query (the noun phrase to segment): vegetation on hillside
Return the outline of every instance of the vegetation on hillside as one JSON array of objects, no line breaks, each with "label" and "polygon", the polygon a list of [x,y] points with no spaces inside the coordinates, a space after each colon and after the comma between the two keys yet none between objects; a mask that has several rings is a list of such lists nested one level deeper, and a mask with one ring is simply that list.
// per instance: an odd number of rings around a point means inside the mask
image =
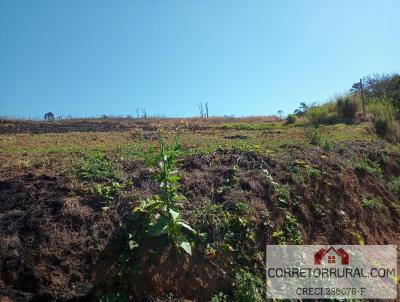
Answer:
[{"label": "vegetation on hillside", "polygon": [[309,124],[315,127],[322,125],[329,125],[341,123],[352,124],[366,120],[372,123],[375,133],[379,136],[386,139],[391,142],[400,142],[400,127],[399,123],[400,115],[400,75],[396,74],[384,75],[375,74],[366,77],[354,84],[347,94],[338,96],[333,100],[323,104],[312,103],[310,106],[302,102],[300,108],[295,110],[296,116],[304,116]]}]

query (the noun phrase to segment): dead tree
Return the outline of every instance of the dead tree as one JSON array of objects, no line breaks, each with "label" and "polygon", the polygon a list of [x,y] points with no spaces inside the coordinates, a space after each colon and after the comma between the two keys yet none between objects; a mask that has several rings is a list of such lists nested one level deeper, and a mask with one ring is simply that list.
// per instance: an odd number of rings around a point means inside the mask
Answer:
[{"label": "dead tree", "polygon": [[204,116],[203,105],[201,101],[199,104],[198,103],[200,116],[202,119]]},{"label": "dead tree", "polygon": [[145,109],[143,108],[142,110],[141,108],[142,116],[146,121],[147,117],[147,113]]},{"label": "dead tree", "polygon": [[136,111],[137,118],[140,118],[140,108],[135,108],[135,113]]},{"label": "dead tree", "polygon": [[207,101],[205,104],[205,115],[207,119],[209,116],[208,103]]}]

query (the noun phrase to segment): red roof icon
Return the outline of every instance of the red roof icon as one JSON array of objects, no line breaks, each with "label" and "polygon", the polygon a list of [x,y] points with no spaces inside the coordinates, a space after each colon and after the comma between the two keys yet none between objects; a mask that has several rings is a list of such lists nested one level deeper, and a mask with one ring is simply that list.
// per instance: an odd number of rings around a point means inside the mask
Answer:
[{"label": "red roof icon", "polygon": [[[349,256],[347,252],[343,249],[342,248],[336,249],[335,248],[331,246],[330,248],[326,249],[322,248],[317,252],[314,255],[314,263],[315,265],[319,265],[321,264],[323,259],[328,253],[332,251],[336,253],[341,259],[341,264],[344,265],[348,265],[349,263]],[[336,262],[334,256],[328,256],[328,263],[334,264]]]}]

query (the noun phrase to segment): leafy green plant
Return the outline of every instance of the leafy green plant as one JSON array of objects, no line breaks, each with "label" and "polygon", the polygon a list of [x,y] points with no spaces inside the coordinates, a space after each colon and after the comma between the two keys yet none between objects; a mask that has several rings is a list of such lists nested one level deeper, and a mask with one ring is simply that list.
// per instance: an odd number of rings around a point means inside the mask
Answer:
[{"label": "leafy green plant", "polygon": [[221,292],[216,295],[215,295],[211,298],[211,302],[227,302],[228,300],[228,296],[224,294]]},{"label": "leafy green plant", "polygon": [[302,240],[300,232],[300,226],[296,218],[296,217],[289,213],[287,213],[285,217],[285,222],[282,228],[282,230],[286,238],[288,238],[291,243],[296,244],[301,244]]},{"label": "leafy green plant", "polygon": [[237,165],[234,165],[230,174],[229,178],[227,180],[226,179],[227,185],[231,186],[235,184],[237,181],[239,175],[240,169],[241,168]]},{"label": "leafy green plant", "polygon": [[300,232],[300,226],[295,216],[294,216],[290,213],[286,213],[285,217],[285,221],[280,231],[277,231],[273,232],[272,237],[276,240],[278,244],[286,244],[290,243],[295,244],[301,244],[303,240],[302,240]]},{"label": "leafy green plant", "polygon": [[391,179],[387,184],[387,188],[394,194],[398,197],[400,197],[400,176],[399,176]]},{"label": "leafy green plant", "polygon": [[247,214],[249,213],[251,208],[250,207],[247,203],[242,202],[238,202],[235,206],[236,210],[239,214]]},{"label": "leafy green plant", "polygon": [[369,209],[373,209],[378,206],[382,202],[381,198],[371,198],[363,197],[361,201],[362,204],[365,208]]},{"label": "leafy green plant", "polygon": [[257,276],[241,268],[235,273],[235,279],[234,286],[235,284],[234,295],[234,300],[238,302],[258,302],[263,301],[263,283],[261,279]]},{"label": "leafy green plant", "polygon": [[279,208],[283,208],[287,206],[290,198],[290,189],[288,185],[281,185],[283,186],[277,185],[275,188],[275,192],[277,200],[277,203]]},{"label": "leafy green plant", "polygon": [[155,177],[160,186],[161,192],[159,195],[155,195],[148,199],[140,202],[139,206],[134,209],[135,218],[141,219],[145,229],[145,234],[149,236],[156,236],[167,235],[174,245],[181,248],[186,252],[191,255],[191,242],[185,233],[197,234],[195,230],[182,218],[179,209],[180,202],[184,198],[177,193],[179,186],[179,180],[178,171],[174,169],[180,149],[179,145],[175,144],[171,146],[166,146],[161,142],[161,150],[159,156],[154,156],[150,163],[158,166],[158,171]]},{"label": "leafy green plant", "polygon": [[365,173],[366,172],[370,174],[374,175],[380,178],[384,177],[383,176],[383,174],[382,170],[379,165],[370,161],[369,159],[365,158],[359,162],[356,166],[356,170],[360,171]]},{"label": "leafy green plant", "polygon": [[325,216],[326,214],[324,210],[324,206],[320,204],[316,203],[315,202],[312,206],[312,211],[316,216],[321,217]]},{"label": "leafy green plant", "polygon": [[113,181],[110,185],[96,184],[95,183],[91,189],[91,192],[100,202],[103,206],[108,206],[110,201],[114,200],[114,198],[117,194],[119,190],[123,188],[123,187],[124,186],[117,182]]},{"label": "leafy green plant", "polygon": [[315,180],[317,178],[321,175],[321,171],[318,169],[311,167],[307,167],[305,170],[305,172],[307,179],[311,180]]},{"label": "leafy green plant", "polygon": [[93,151],[82,160],[81,165],[77,172],[79,178],[86,180],[95,180],[104,181],[109,180],[115,177],[115,173],[111,162],[107,160],[106,156],[103,152],[99,151]]},{"label": "leafy green plant", "polygon": [[324,151],[326,151],[326,152],[331,150],[332,146],[332,145],[329,140],[325,139],[322,144],[321,146]]}]

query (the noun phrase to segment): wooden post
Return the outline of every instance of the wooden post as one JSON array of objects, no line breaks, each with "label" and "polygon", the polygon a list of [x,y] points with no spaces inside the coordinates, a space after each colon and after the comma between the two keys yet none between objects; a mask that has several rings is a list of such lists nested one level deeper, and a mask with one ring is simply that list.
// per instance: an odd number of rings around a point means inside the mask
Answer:
[{"label": "wooden post", "polygon": [[364,94],[362,80],[361,78],[360,81],[360,90],[361,94],[362,110],[363,114],[365,121],[366,119],[365,105]]}]

